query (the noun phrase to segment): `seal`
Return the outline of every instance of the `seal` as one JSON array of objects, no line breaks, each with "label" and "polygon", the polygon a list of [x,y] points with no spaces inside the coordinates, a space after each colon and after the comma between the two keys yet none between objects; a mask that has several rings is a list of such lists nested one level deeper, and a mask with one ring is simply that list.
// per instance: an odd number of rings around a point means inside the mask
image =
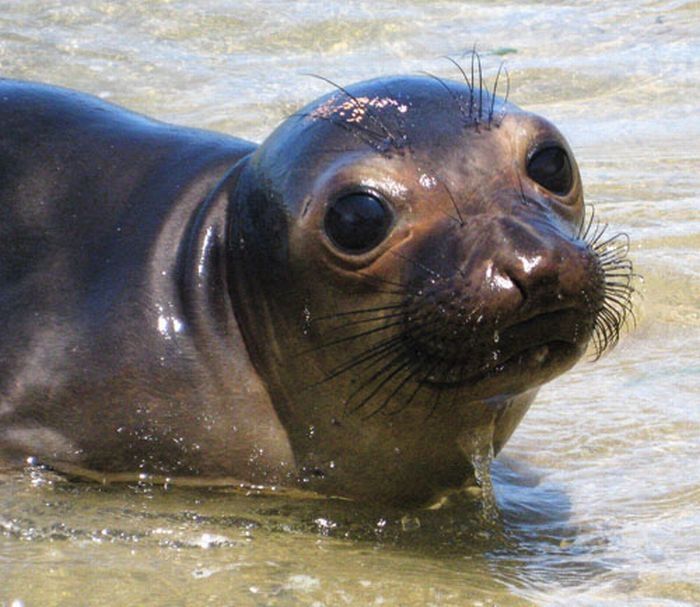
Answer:
[{"label": "seal", "polygon": [[200,478],[205,483],[228,478],[255,485],[299,487],[320,493],[385,503],[418,504],[474,481],[474,455],[483,447],[497,454],[522,418],[540,386],[570,368],[592,342],[598,355],[615,343],[630,306],[632,268],[620,237],[607,238],[585,212],[580,174],[568,143],[553,125],[474,83],[425,76],[383,78],[339,88],[287,119],[259,146],[230,136],[163,124],[77,92],[40,84],[0,80],[0,310],[0,452],[5,462],[35,462],[117,475],[123,473]]}]

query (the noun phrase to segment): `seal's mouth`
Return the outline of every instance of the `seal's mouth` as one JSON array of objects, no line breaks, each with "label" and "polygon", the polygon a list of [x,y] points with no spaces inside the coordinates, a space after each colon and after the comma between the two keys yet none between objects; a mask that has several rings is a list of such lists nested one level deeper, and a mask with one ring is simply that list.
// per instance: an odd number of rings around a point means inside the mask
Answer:
[{"label": "seal's mouth", "polygon": [[592,316],[574,308],[567,308],[539,314],[504,327],[488,330],[489,337],[473,335],[462,341],[462,347],[451,356],[424,349],[421,344],[413,343],[410,347],[413,355],[425,361],[433,361],[434,371],[418,381],[424,384],[438,388],[455,388],[469,385],[474,386],[491,377],[513,377],[522,376],[524,381],[529,381],[534,377],[546,372],[550,367],[559,367],[578,358],[590,338],[593,328]]},{"label": "seal's mouth", "polygon": [[534,372],[541,372],[551,366],[558,366],[571,358],[575,358],[580,350],[575,344],[567,342],[553,341],[546,344],[526,348],[498,362],[486,364],[476,372],[472,374],[464,373],[447,373],[442,376],[430,376],[421,381],[422,384],[440,389],[459,388],[467,386],[475,387],[482,382],[493,377],[518,376],[524,376]]}]

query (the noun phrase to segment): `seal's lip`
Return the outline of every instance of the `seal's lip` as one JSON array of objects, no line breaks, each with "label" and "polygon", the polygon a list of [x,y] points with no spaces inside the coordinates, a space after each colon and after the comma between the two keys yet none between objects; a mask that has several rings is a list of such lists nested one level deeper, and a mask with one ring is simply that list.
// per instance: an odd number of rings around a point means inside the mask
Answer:
[{"label": "seal's lip", "polygon": [[454,389],[467,386],[476,387],[482,382],[493,377],[517,373],[519,369],[523,374],[537,370],[575,354],[578,348],[573,341],[552,340],[547,342],[528,347],[513,353],[506,358],[493,364],[486,364],[474,373],[455,380],[432,380],[428,378],[421,380],[421,384],[438,389]]},{"label": "seal's lip", "polygon": [[581,323],[581,319],[591,315],[589,311],[580,306],[571,305],[569,306],[558,306],[545,311],[539,310],[505,325],[501,326],[499,330],[505,341],[511,341],[519,339],[529,339],[531,344],[534,336],[540,335],[549,336],[548,341],[576,342],[569,329]]},{"label": "seal's lip", "polygon": [[[453,378],[423,379],[420,383],[439,388],[455,388],[463,386],[474,386],[487,379],[496,376],[533,373],[556,364],[575,355],[582,350],[582,337],[586,331],[581,331],[578,322],[583,311],[574,307],[567,307],[538,313],[500,328],[500,342],[507,345],[500,350],[505,354],[500,359],[486,360],[482,365],[462,376],[457,370]],[[516,346],[522,343],[523,347]]]},{"label": "seal's lip", "polygon": [[502,361],[486,370],[485,377],[489,377],[516,370],[512,368],[517,365],[523,369],[523,373],[535,370],[534,367],[539,369],[561,360],[562,357],[566,357],[576,352],[578,348],[575,342],[566,340],[556,339],[537,345],[533,345],[511,355]]}]

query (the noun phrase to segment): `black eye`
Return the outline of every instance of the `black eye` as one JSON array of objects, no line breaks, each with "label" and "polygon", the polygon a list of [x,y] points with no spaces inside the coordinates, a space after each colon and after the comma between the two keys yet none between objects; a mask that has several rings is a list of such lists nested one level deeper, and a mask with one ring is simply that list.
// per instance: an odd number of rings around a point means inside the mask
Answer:
[{"label": "black eye", "polygon": [[333,243],[340,249],[347,253],[359,254],[369,251],[383,241],[389,230],[391,222],[391,214],[384,204],[376,197],[367,193],[357,193],[343,196],[334,201],[327,210],[324,225],[326,233]]},{"label": "black eye", "polygon": [[570,191],[573,184],[573,177],[571,163],[566,151],[560,147],[553,145],[554,146],[545,147],[535,152],[529,160],[527,166],[528,175],[536,182],[555,194],[564,195]]}]

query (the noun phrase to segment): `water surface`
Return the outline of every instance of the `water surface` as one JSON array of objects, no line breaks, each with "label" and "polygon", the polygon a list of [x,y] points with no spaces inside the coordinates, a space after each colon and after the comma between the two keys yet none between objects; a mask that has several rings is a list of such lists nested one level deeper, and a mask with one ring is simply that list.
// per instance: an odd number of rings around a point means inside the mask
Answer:
[{"label": "water surface", "polygon": [[458,76],[442,55],[458,57],[477,43],[490,76],[505,58],[511,74],[511,99],[552,119],[570,140],[582,170],[587,196],[614,231],[629,232],[636,269],[644,276],[636,327],[611,354],[595,364],[583,363],[545,389],[494,467],[495,488],[501,514],[495,521],[471,501],[447,511],[408,513],[333,501],[292,501],[277,497],[244,497],[227,491],[73,484],[32,470],[3,477],[0,486],[0,605],[462,605],[700,605],[700,590],[700,172],[700,66],[700,3],[691,1],[474,2],[374,0],[370,2],[175,0],[132,2],[0,1],[0,73],[5,76],[44,81],[84,90],[167,121],[219,130],[258,141],[302,104],[329,90],[326,84],[302,74],[318,73],[344,84],[374,76],[428,70],[445,78]]}]

